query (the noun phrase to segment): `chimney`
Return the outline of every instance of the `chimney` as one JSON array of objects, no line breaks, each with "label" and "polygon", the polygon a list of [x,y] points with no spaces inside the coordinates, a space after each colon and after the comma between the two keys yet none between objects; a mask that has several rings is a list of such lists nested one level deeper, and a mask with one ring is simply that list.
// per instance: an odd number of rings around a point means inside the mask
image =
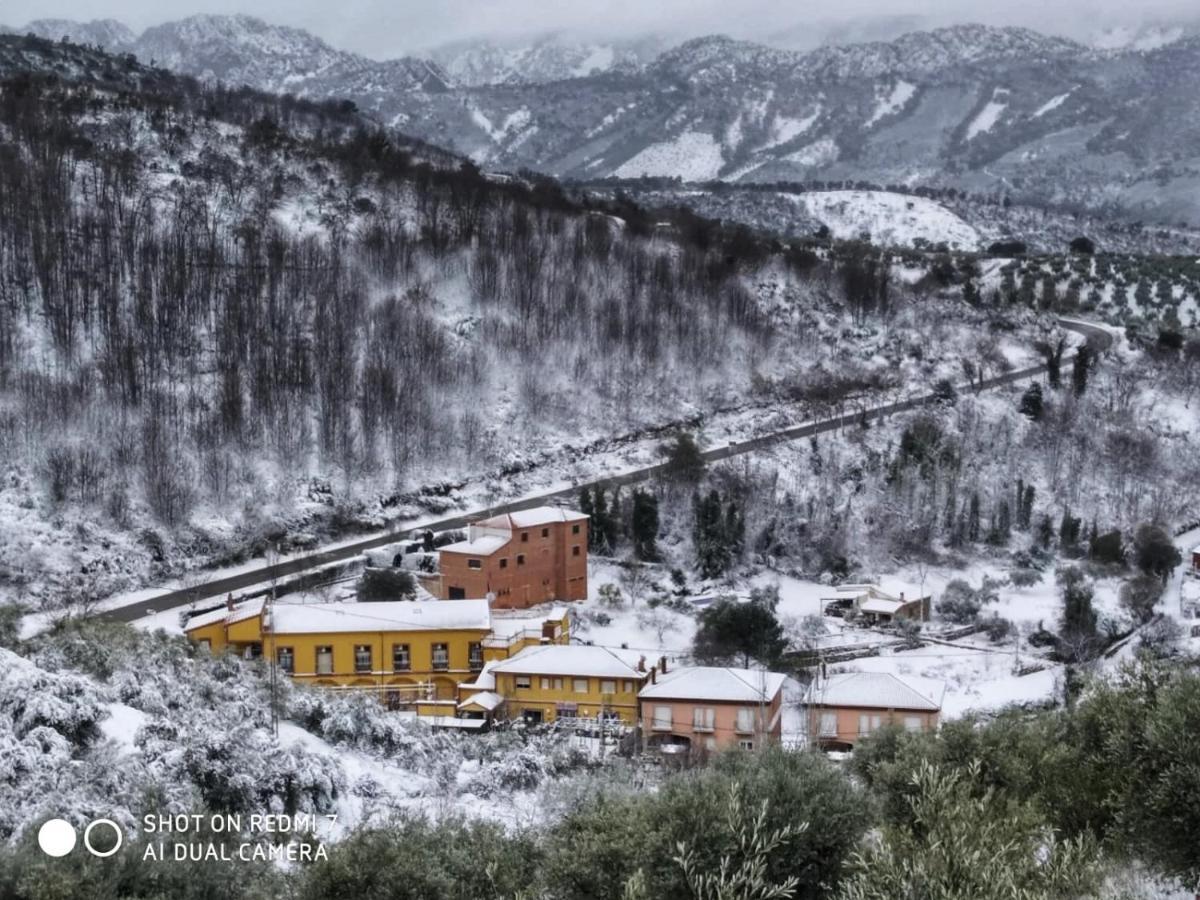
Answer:
[{"label": "chimney", "polygon": [[639,672],[646,672],[646,659],[643,654],[639,659],[636,666],[636,670]]},{"label": "chimney", "polygon": [[901,591],[899,596],[900,602],[904,603],[905,599],[905,595],[904,591]]},{"label": "chimney", "polygon": [[651,685],[656,684],[656,669],[652,666],[649,671]]},{"label": "chimney", "polygon": [[227,597],[226,604],[227,610],[231,611],[235,608],[234,599],[232,593],[229,593]]},{"label": "chimney", "polygon": [[665,655],[660,657],[659,664],[659,668],[662,674],[666,675],[668,670],[667,667],[667,659]]}]

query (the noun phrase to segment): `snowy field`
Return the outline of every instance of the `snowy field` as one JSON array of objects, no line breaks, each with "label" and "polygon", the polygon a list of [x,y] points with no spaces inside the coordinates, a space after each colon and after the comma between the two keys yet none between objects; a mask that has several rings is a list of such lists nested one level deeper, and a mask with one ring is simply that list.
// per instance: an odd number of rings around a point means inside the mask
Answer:
[{"label": "snowy field", "polygon": [[931,245],[943,243],[956,250],[976,250],[980,242],[977,231],[956,215],[941,205],[929,199],[882,191],[858,190],[814,191],[786,196],[805,209],[808,215],[826,225],[834,236],[840,239],[857,239],[868,233],[872,242],[885,246],[915,246],[919,241]]}]

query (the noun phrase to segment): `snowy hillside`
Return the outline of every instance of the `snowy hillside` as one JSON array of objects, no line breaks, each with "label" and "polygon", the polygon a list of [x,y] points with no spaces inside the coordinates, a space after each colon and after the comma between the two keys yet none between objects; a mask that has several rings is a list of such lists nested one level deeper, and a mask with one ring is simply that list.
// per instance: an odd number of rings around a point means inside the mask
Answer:
[{"label": "snowy hillside", "polygon": [[809,216],[829,228],[834,237],[844,239],[867,239],[884,246],[933,246],[943,243],[955,250],[975,250],[979,244],[978,232],[940,204],[923,198],[876,191],[812,191],[796,195],[785,195],[804,208]]}]

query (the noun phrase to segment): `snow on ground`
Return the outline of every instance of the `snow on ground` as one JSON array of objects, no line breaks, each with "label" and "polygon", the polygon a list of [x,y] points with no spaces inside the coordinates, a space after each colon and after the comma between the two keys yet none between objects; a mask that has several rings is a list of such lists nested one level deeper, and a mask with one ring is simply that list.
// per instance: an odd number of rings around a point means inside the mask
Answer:
[{"label": "snow on ground", "polygon": [[136,752],[134,737],[137,731],[147,720],[146,713],[122,703],[114,702],[105,705],[109,712],[109,716],[100,722],[100,730],[106,738],[116,743],[123,754]]},{"label": "snow on ground", "polygon": [[809,144],[783,157],[784,161],[804,166],[820,166],[837,160],[839,152],[836,142],[831,138],[826,137]]},{"label": "snow on ground", "polygon": [[1051,98],[1034,112],[1032,117],[1037,119],[1058,108],[1069,98],[1072,92],[1067,92]]},{"label": "snow on ground", "polygon": [[1007,92],[997,89],[990,100],[974,118],[968,126],[966,133],[966,139],[968,142],[980,134],[989,132],[996,124],[1008,105],[1007,100],[1001,98],[1007,97]]},{"label": "snow on ground", "polygon": [[802,118],[787,117],[777,114],[773,120],[769,138],[759,149],[764,150],[772,148],[791,141],[808,131],[822,113],[822,107],[818,106],[810,115]]},{"label": "snow on ground", "polygon": [[881,90],[877,87],[877,103],[875,109],[865,125],[869,127],[884,118],[901,110],[916,93],[916,86],[901,79],[895,83],[886,95],[881,94]]},{"label": "snow on ground", "polygon": [[978,247],[980,240],[978,232],[955,214],[931,200],[883,191],[818,191],[784,195],[805,208],[809,215],[825,224],[836,238],[855,239],[866,233],[878,245],[911,246],[919,239],[932,244],[944,242],[954,249],[972,250]]},{"label": "snow on ground", "polygon": [[619,178],[635,178],[643,176],[679,176],[685,181],[703,181],[715,178],[724,162],[720,144],[711,134],[686,130],[673,140],[651,144],[618,167],[612,174]]}]

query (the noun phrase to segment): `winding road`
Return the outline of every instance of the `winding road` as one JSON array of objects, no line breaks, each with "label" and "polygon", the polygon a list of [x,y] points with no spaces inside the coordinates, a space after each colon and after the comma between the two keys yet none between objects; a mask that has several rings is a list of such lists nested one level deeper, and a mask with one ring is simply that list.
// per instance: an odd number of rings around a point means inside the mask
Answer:
[{"label": "winding road", "polygon": [[[97,612],[95,616],[109,620],[129,622],[149,615],[268,582],[355,557],[368,550],[404,540],[416,529],[436,531],[463,528],[470,522],[498,514],[544,505],[552,501],[575,498],[584,487],[627,485],[647,481],[663,469],[662,463],[616,475],[575,484],[570,487],[437,520],[407,523],[402,527],[328,549],[226,576],[219,576],[207,582],[179,589],[168,589],[157,595],[131,604]],[[778,444],[835,431],[841,428],[918,408],[934,400],[934,394],[920,396],[786,429],[771,434],[703,451],[705,462],[717,462]],[[1063,319],[1059,323],[1065,328],[1083,335],[1093,350],[1102,351],[1112,344],[1112,334],[1104,328],[1083,322]],[[989,378],[968,388],[976,391],[989,389],[1035,377],[1046,372],[1048,367],[1044,364],[1012,371]],[[1065,365],[1074,355],[1063,357]]]}]

